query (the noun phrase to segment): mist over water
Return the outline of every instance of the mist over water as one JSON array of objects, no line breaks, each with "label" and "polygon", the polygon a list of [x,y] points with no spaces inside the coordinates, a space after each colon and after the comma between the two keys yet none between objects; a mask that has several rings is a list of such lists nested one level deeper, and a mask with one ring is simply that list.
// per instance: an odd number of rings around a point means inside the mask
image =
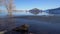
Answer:
[{"label": "mist over water", "polygon": [[[12,12],[13,16],[21,16],[30,15],[34,15],[34,14],[27,12],[23,11],[25,12]],[[2,11],[0,14],[1,17],[4,16],[8,15],[8,12],[6,12]],[[40,13],[36,15],[42,16],[40,15],[50,15],[48,13],[44,12]]]}]

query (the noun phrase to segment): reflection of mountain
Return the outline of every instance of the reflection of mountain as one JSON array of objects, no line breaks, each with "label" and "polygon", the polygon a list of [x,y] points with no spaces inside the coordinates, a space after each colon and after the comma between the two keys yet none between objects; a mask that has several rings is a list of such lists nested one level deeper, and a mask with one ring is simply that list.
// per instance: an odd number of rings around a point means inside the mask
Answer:
[{"label": "reflection of mountain", "polygon": [[47,10],[49,14],[60,14],[60,8],[55,8],[57,9],[51,9]]},{"label": "reflection of mountain", "polygon": [[[53,15],[59,15],[60,14],[60,8],[56,8],[56,9],[49,9],[45,11],[44,10],[41,10],[37,8],[31,9],[31,10],[13,10],[12,14],[13,13],[13,15],[19,15],[20,16],[20,15],[34,15],[34,14],[37,14],[37,15],[50,15],[53,14]],[[8,13],[7,11],[2,11],[2,12],[0,12],[0,16],[4,16],[4,15],[7,15]],[[1,11],[1,10],[0,10]]]},{"label": "reflection of mountain", "polygon": [[43,11],[36,8],[33,9],[29,10],[30,13],[34,14],[38,14]]}]

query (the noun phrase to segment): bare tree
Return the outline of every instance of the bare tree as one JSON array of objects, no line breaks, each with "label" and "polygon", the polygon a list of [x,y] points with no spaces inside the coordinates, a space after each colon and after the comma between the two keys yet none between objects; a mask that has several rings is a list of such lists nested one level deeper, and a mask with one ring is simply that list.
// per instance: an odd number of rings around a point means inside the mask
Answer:
[{"label": "bare tree", "polygon": [[0,7],[3,3],[3,5],[6,9],[8,12],[8,18],[7,22],[9,23],[5,23],[8,25],[5,25],[9,28],[14,28],[15,27],[15,23],[12,22],[15,21],[11,18],[9,18],[13,16],[12,13],[14,8],[12,7],[14,7],[13,2],[13,0],[0,0]]}]

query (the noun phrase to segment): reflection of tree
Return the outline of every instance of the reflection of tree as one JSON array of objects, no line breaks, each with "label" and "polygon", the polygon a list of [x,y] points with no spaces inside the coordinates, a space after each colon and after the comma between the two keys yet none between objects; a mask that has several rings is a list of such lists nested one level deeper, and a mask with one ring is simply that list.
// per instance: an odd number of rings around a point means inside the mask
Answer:
[{"label": "reflection of tree", "polygon": [[38,12],[42,12],[38,9],[36,8],[33,9],[28,11],[31,13],[36,15],[40,13]]},{"label": "reflection of tree", "polygon": [[0,15],[2,13],[0,9]]}]

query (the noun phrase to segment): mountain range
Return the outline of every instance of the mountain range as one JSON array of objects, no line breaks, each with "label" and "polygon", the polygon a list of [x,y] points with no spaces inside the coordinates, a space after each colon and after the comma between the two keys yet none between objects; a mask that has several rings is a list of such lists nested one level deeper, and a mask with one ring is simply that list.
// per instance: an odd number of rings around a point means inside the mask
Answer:
[{"label": "mountain range", "polygon": [[46,10],[47,13],[52,14],[60,14],[60,6],[59,8],[51,9]]}]

